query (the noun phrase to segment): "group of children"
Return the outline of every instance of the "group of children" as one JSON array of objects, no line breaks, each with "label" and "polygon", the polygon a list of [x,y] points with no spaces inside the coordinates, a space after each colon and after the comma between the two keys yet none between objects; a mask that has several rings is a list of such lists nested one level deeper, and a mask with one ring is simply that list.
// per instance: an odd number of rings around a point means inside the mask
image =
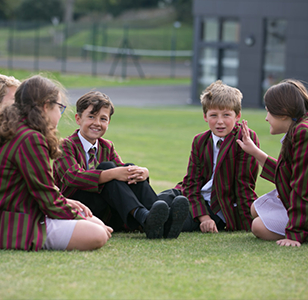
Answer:
[{"label": "group of children", "polygon": [[[269,88],[264,97],[271,134],[285,133],[278,161],[260,150],[257,134],[248,128],[247,121],[240,122],[242,93],[218,80],[205,89],[201,96],[204,119],[208,124],[210,129],[195,136],[193,141],[186,174],[181,182],[174,187],[156,194],[149,184],[149,169],[129,163],[124,163],[116,151],[113,142],[103,138],[115,109],[108,96],[97,91],[88,92],[77,101],[75,118],[78,129],[60,142],[57,136],[57,125],[66,107],[65,91],[60,84],[44,77],[37,75],[21,82],[16,80],[13,90],[14,99],[3,105],[5,95],[11,93],[6,75],[0,78],[0,249],[20,249],[37,251],[41,249],[66,250],[90,250],[100,248],[108,241],[113,231],[129,231],[138,230],[145,233],[148,239],[177,238],[182,231],[197,231],[213,233],[220,231],[251,230],[257,237],[267,240],[276,240],[279,245],[299,246],[308,239],[308,191],[306,183],[308,178],[308,158],[307,154],[308,132],[308,93],[303,84],[296,80],[286,80]],[[276,189],[259,198],[255,192],[259,164],[262,168],[261,176],[275,183]]]}]

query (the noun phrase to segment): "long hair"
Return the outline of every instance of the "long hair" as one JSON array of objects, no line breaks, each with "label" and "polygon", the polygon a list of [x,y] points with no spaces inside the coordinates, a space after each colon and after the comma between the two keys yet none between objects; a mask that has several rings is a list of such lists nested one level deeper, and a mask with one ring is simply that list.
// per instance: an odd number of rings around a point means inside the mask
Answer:
[{"label": "long hair", "polygon": [[0,114],[0,147],[15,136],[18,125],[21,120],[25,120],[26,124],[30,128],[43,134],[47,140],[49,148],[49,154],[51,158],[56,158],[60,156],[61,152],[59,148],[59,142],[56,129],[50,123],[44,112],[44,105],[47,104],[52,108],[59,99],[59,95],[63,97],[66,95],[61,85],[57,82],[41,76],[40,75],[36,75],[22,82],[15,92],[15,104],[5,108]]},{"label": "long hair", "polygon": [[267,108],[271,115],[278,117],[288,116],[293,120],[287,132],[284,140],[282,145],[281,154],[283,160],[290,160],[288,148],[289,150],[291,147],[292,138],[294,131],[295,127],[298,123],[307,118],[306,114],[308,110],[308,93],[304,85],[300,81],[292,79],[287,79],[280,82],[280,83],[269,88],[264,97],[264,101]]}]

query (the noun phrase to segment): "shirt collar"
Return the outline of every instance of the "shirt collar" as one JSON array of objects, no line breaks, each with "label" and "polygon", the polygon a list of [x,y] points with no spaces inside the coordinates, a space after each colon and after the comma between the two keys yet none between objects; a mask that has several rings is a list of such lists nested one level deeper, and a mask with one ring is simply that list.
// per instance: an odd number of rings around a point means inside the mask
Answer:
[{"label": "shirt collar", "polygon": [[97,139],[94,145],[93,145],[88,141],[81,135],[80,130],[79,129],[78,133],[77,133],[79,138],[81,142],[85,152],[87,153],[91,148],[95,147],[97,152],[98,147],[98,143]]},{"label": "shirt collar", "polygon": [[216,136],[212,131],[213,145],[215,145],[215,148],[217,146],[217,142],[220,140],[224,141],[225,138],[223,137],[224,138]]}]

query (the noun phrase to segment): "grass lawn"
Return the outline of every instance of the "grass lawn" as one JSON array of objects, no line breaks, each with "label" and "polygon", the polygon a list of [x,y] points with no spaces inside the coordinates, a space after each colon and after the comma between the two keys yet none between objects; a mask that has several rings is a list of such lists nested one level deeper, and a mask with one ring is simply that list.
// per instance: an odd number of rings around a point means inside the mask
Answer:
[{"label": "grass lawn", "polygon": [[[0,250],[0,299],[308,299],[308,248],[306,243],[299,248],[278,247],[275,243],[258,240],[251,233],[236,232],[215,234],[183,233],[175,240],[147,240],[144,234],[136,233],[116,233],[102,249],[90,252],[54,252],[42,251],[38,253]],[[202,117],[201,107],[186,106],[178,107],[137,108],[117,106],[106,136],[115,143],[116,149],[125,161],[148,167],[150,171],[151,182],[156,192],[172,187],[184,177],[193,136],[208,128]],[[264,120],[266,111],[258,110],[243,110],[243,116],[248,120],[250,127],[258,133],[261,143],[261,148],[272,156],[277,157],[280,147],[280,136],[270,136],[268,124]],[[63,116],[58,126],[63,137],[71,133],[76,128],[72,113]],[[257,188],[259,196],[272,189],[273,185],[259,178]]]}]

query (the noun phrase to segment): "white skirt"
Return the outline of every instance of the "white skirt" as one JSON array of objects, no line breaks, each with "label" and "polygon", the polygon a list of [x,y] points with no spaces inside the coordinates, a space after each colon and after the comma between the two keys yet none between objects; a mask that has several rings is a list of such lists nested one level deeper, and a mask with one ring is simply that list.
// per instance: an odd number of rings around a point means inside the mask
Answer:
[{"label": "white skirt", "polygon": [[254,203],[254,207],[258,215],[261,219],[263,223],[268,230],[283,236],[285,235],[285,229],[287,224],[289,220],[288,216],[287,211],[280,199],[278,197],[278,193],[276,189],[258,198]]}]

